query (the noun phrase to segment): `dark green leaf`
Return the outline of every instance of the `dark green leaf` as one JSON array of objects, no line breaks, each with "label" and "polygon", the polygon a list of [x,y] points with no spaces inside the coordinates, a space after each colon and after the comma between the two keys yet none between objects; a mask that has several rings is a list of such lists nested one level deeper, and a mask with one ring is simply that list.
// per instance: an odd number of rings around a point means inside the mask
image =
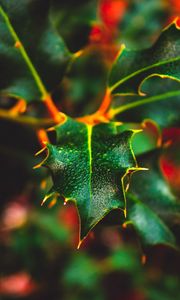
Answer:
[{"label": "dark green leaf", "polygon": [[56,145],[48,144],[47,146],[49,154],[46,160],[43,164],[49,168],[52,174],[54,185],[50,193],[58,193],[65,198],[65,202],[69,200],[75,201],[79,212],[81,224],[81,240],[87,235],[90,229],[94,227],[104,216],[114,209],[119,209],[126,210],[125,206],[124,176],[130,172],[138,169],[131,147],[131,138],[134,131],[125,131],[122,133],[117,133],[118,125],[115,123],[102,124],[93,126],[78,122],[69,118],[63,124],[56,127],[57,141]]},{"label": "dark green leaf", "polygon": [[27,101],[42,99],[46,97],[48,93],[54,89],[61,79],[64,73],[71,56],[64,44],[63,40],[61,38],[50,23],[48,15],[49,13],[49,4],[41,0],[34,1],[25,0],[15,1],[5,0],[0,0],[0,66],[1,70],[0,87],[2,93],[23,98]]},{"label": "dark green leaf", "polygon": [[180,83],[170,79],[166,78],[162,79],[156,76],[151,78],[144,82],[143,87],[143,91],[148,95],[141,98],[137,96],[122,97],[115,97],[113,105],[114,106],[111,110],[112,115],[116,116],[116,119],[125,122],[141,122],[145,119],[151,119],[157,123],[161,128],[176,126],[180,125],[180,117],[179,113],[180,107]]},{"label": "dark green leaf", "polygon": [[163,31],[161,35],[154,45],[151,48],[140,51],[134,51],[123,48],[121,52],[115,62],[113,66],[110,74],[109,83],[110,88],[113,94],[134,94],[141,93],[141,85],[144,80],[148,77],[154,75],[169,77],[176,80],[180,80],[180,32],[177,27],[175,23],[173,23],[167,29]]},{"label": "dark green leaf", "polygon": [[148,171],[139,173],[132,177],[130,189],[130,193],[128,197],[128,202],[130,206],[128,216],[129,220],[132,221],[135,227],[143,239],[145,243],[150,244],[155,244],[160,243],[164,244],[174,245],[174,239],[172,234],[169,228],[165,225],[164,221],[168,224],[176,223],[179,218],[180,212],[180,207],[176,198],[164,178],[159,168],[158,162],[159,158],[159,153],[156,151],[147,154],[138,158],[142,165],[150,169]]},{"label": "dark green leaf", "polygon": [[169,229],[153,211],[145,205],[140,202],[137,202],[130,208],[129,213],[129,218],[130,220],[133,224],[142,239],[145,244],[150,245],[163,244],[167,244],[173,246],[175,245],[175,239],[172,233]]},{"label": "dark green leaf", "polygon": [[[142,164],[149,169],[147,172],[141,172],[132,177],[131,185],[130,190],[138,199],[150,207],[155,212],[160,216],[170,221],[175,221],[175,216],[179,216],[177,215],[180,214],[180,207],[175,196],[168,185],[163,176],[159,167],[158,160],[159,162],[159,154],[155,152],[151,152],[139,158]],[[143,190],[142,188],[143,185]]]},{"label": "dark green leaf", "polygon": [[88,0],[84,1],[80,0],[76,1],[76,6],[73,2],[73,10],[72,7],[72,1],[60,1],[52,0],[53,4],[51,10],[51,18],[54,25],[67,44],[69,49],[73,52],[75,52],[81,49],[86,46],[89,41],[89,34],[93,23],[96,19],[97,11],[97,6],[98,0]]}]

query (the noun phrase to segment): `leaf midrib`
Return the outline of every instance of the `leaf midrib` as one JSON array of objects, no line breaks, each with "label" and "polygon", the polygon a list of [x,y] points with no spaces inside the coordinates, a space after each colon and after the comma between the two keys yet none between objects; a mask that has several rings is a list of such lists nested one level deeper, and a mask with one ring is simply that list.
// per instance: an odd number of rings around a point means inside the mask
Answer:
[{"label": "leaf midrib", "polygon": [[32,62],[27,52],[17,34],[12,25],[8,16],[1,6],[0,7],[0,13],[6,24],[13,39],[15,43],[20,43],[20,47],[18,49],[20,52],[29,69],[36,84],[41,94],[41,99],[44,100],[48,96],[48,92],[45,87],[41,79]]},{"label": "leaf midrib", "polygon": [[89,186],[90,202],[92,198],[92,185],[91,187],[92,181],[92,130],[93,126],[91,125],[86,125],[87,127],[87,140],[88,150],[89,166]]}]

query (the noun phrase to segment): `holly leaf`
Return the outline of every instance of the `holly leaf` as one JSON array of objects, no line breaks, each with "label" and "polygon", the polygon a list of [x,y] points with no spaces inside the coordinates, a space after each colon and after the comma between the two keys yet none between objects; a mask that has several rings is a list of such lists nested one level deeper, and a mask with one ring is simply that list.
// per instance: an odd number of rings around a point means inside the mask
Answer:
[{"label": "holly leaf", "polygon": [[139,159],[143,165],[149,169],[147,172],[143,172],[139,173],[132,177],[129,193],[127,197],[129,206],[128,211],[128,218],[130,222],[132,222],[145,244],[168,244],[175,247],[175,240],[174,236],[169,227],[178,222],[180,214],[180,206],[176,197],[173,193],[170,187],[165,180],[159,166],[159,162],[160,152],[156,150],[139,157]]},{"label": "holly leaf", "polygon": [[127,122],[131,119],[131,122],[141,122],[145,119],[150,119],[156,122],[160,128],[165,128],[174,126],[178,126],[180,123],[179,111],[180,107],[180,82],[175,81],[168,78],[160,78],[154,75],[151,79],[146,80],[142,86],[143,90],[147,95],[143,97],[135,96],[128,96],[124,97],[122,96],[114,97],[113,103],[112,107],[110,111],[110,115],[116,116],[116,120]]},{"label": "holly leaf", "polygon": [[152,245],[163,244],[175,247],[175,238],[172,232],[171,231],[159,217],[148,207],[142,203],[137,201],[132,206],[129,211],[129,218],[141,238],[143,243],[146,245]]},{"label": "holly leaf", "polygon": [[46,98],[48,94],[53,90],[60,81],[65,71],[71,56],[62,39],[51,24],[49,17],[49,11],[50,7],[49,2],[44,3],[44,1],[40,0],[35,1],[31,0],[9,1],[11,0],[0,0],[0,66],[1,70],[0,87],[1,93],[8,95],[22,98],[29,102],[33,100],[37,100]]},{"label": "holly leaf", "polygon": [[54,184],[52,189],[46,197],[45,200],[55,192],[64,197],[65,201],[74,201],[78,210],[80,218],[80,239],[82,240],[95,225],[106,215],[113,209],[122,209],[126,215],[125,192],[124,179],[126,175],[138,169],[136,161],[131,148],[131,139],[134,133],[131,129],[118,134],[118,125],[115,123],[98,124],[93,126],[78,122],[68,117],[64,123],[55,127],[57,137],[56,144],[47,144],[48,156],[42,165],[49,168],[51,172]]},{"label": "holly leaf", "polygon": [[132,177],[130,190],[132,194],[142,202],[147,205],[157,214],[162,218],[170,222],[175,221],[178,217],[180,213],[180,206],[176,197],[173,193],[170,187],[166,181],[160,169],[159,164],[160,153],[156,150],[139,157],[138,159],[143,165],[149,169],[149,172],[142,172]]},{"label": "holly leaf", "polygon": [[113,65],[112,68],[109,79],[109,86],[112,94],[142,94],[141,90],[141,86],[144,80],[151,76],[156,75],[162,77],[166,77],[171,78],[175,80],[180,80],[180,32],[177,24],[174,22],[167,28],[163,31],[159,38],[154,45],[150,48],[144,50],[138,51],[128,50],[124,45],[119,55]]}]

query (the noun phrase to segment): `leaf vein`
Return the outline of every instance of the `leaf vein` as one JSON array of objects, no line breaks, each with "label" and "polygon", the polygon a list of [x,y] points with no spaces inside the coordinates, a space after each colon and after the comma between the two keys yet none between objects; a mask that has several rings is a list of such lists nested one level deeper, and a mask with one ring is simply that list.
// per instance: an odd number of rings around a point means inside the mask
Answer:
[{"label": "leaf vein", "polygon": [[161,65],[173,62],[180,60],[180,56],[178,56],[178,57],[167,60],[161,61],[163,62],[156,63],[150,66],[148,66],[139,70],[136,71],[127,76],[120,80],[110,87],[110,91],[113,92],[117,87],[131,78],[132,78],[137,75],[143,72],[144,71],[145,71],[155,68],[153,67],[161,66]]}]

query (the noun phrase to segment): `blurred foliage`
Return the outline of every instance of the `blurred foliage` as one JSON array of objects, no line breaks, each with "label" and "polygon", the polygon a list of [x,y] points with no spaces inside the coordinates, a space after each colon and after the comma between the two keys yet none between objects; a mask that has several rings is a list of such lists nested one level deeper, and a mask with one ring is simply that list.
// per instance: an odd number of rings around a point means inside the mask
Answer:
[{"label": "blurred foliage", "polygon": [[98,1],[96,0],[90,0],[84,1],[80,0],[76,1],[76,6],[73,1],[61,1],[53,0],[52,3],[51,12],[50,16],[55,27],[63,38],[64,38],[69,49],[73,52],[79,51],[83,47],[87,45],[92,24],[92,22],[96,20],[97,9]]},{"label": "blurred foliage", "polygon": [[120,39],[126,44],[128,48],[135,49],[139,49],[146,48],[151,45],[152,45],[158,36],[164,24],[164,20],[166,20],[169,14],[169,9],[167,1],[162,0],[158,1],[154,0],[145,1],[147,0],[133,0],[128,2],[128,10],[119,26],[121,34]]},{"label": "blurred foliage", "polygon": [[61,93],[61,98],[63,98],[62,109],[64,112],[68,112],[71,116],[80,116],[89,113],[93,113],[99,106],[105,92],[107,77],[107,68],[105,64],[100,51],[96,48],[91,48],[86,50],[78,57],[73,62],[69,71],[66,75],[59,90],[56,95],[57,99]]}]

